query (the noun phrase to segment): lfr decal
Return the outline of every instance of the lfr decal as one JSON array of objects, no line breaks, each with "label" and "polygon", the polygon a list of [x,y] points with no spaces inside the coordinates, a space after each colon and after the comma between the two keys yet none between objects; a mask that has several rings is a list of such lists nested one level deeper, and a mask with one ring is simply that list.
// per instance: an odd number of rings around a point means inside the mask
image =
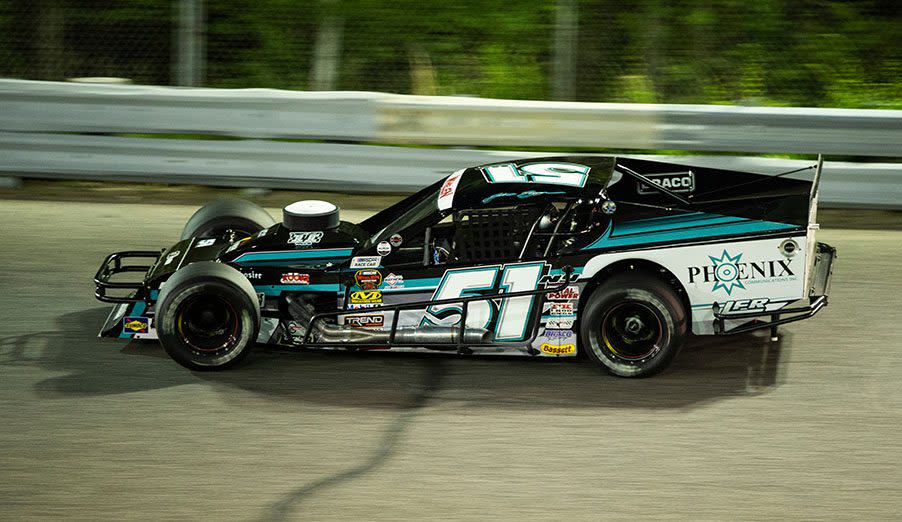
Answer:
[{"label": "lfr decal", "polygon": [[[516,264],[454,269],[447,270],[433,295],[431,300],[441,300],[498,293],[510,293],[536,290],[546,267],[544,262]],[[528,325],[537,296],[532,295],[504,299],[471,301],[468,305],[467,326],[493,330],[495,341],[517,341],[526,339]],[[458,324],[463,310],[461,302],[441,305],[429,305],[422,324]]]}]

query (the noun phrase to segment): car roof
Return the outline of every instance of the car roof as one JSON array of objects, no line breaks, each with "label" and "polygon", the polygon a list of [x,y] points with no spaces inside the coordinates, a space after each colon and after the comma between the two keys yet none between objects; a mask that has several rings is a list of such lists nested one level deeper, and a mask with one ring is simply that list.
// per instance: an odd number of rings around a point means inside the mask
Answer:
[{"label": "car roof", "polygon": [[439,207],[459,209],[495,207],[542,201],[549,199],[568,199],[598,195],[611,178],[616,160],[609,156],[551,156],[496,162],[468,168],[450,175],[440,190]]}]

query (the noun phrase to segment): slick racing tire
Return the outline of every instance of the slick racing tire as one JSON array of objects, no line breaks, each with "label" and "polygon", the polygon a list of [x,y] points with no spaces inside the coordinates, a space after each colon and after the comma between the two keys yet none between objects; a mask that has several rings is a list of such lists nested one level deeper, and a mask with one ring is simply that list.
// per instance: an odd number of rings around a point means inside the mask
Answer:
[{"label": "slick racing tire", "polygon": [[236,364],[246,357],[257,337],[260,323],[260,305],[253,287],[242,274],[230,266],[208,261],[191,264],[179,270],[165,283],[158,300],[156,318],[158,337],[164,349],[176,362],[192,370],[211,370],[224,369]]},{"label": "slick racing tire", "polygon": [[589,358],[617,376],[626,377],[645,377],[660,372],[670,364],[685,342],[688,332],[687,313],[680,299],[669,285],[655,276],[647,273],[621,273],[613,276],[602,284],[589,296],[582,315],[580,330],[583,348]]},{"label": "slick racing tire", "polygon": [[237,238],[249,237],[261,230],[275,224],[275,220],[260,206],[247,200],[235,199],[220,199],[197,210],[187,222],[181,234],[182,240],[194,237],[202,237],[207,238],[220,237],[228,230],[234,231]]}]

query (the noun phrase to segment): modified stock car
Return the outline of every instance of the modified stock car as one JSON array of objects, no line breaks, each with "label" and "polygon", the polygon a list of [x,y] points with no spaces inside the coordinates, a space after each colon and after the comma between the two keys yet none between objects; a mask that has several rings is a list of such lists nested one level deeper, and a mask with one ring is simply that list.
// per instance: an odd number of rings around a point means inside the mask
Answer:
[{"label": "modified stock car", "polygon": [[[159,339],[168,355],[193,370],[226,368],[242,360],[255,342],[299,348],[430,350],[572,358],[580,352],[618,376],[646,376],[662,370],[673,360],[690,333],[726,335],[767,327],[776,341],[776,326],[813,316],[826,305],[835,249],[814,239],[820,160],[812,181],[627,158],[564,156],[496,163],[460,170],[360,223],[340,221],[338,207],[324,201],[302,201],[286,206],[278,223],[259,206],[243,200],[221,200],[201,208],[188,221],[178,243],[161,251],[127,251],[108,255],[94,278],[98,300],[117,303],[100,334],[105,337]],[[119,274],[142,274],[140,280],[125,281]]]}]

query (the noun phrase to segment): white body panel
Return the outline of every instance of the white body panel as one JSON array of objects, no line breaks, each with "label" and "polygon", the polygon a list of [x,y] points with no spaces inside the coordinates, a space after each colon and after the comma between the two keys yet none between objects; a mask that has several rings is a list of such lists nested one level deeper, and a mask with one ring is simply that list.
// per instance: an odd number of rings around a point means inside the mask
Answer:
[{"label": "white body panel", "polygon": [[713,334],[713,303],[736,302],[737,311],[775,310],[805,296],[804,290],[808,248],[806,235],[792,237],[799,246],[794,256],[788,257],[781,253],[780,246],[786,238],[735,240],[699,245],[666,247],[599,255],[588,262],[584,269],[582,279],[588,279],[613,263],[629,259],[647,260],[662,266],[674,274],[686,290],[691,305],[692,331],[697,334]]}]

